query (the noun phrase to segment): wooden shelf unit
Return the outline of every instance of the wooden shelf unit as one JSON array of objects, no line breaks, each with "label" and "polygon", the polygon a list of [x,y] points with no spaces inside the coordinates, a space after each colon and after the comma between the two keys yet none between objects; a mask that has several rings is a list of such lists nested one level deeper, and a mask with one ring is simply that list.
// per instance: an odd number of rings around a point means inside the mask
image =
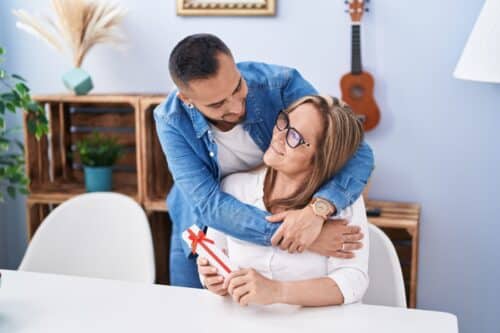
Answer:
[{"label": "wooden shelf unit", "polygon": [[[82,171],[75,164],[79,164],[77,158],[73,159],[71,154],[75,141],[90,134],[89,129],[96,129],[105,135],[118,135],[121,141],[131,149],[117,165],[124,167],[114,172],[114,191],[130,196],[143,206],[149,218],[154,241],[157,283],[168,284],[168,265],[171,229],[165,198],[173,183],[161,146],[157,137],[153,113],[154,108],[165,100],[165,95],[96,95],[78,96],[63,94],[35,96],[35,100],[43,104],[49,118],[50,136],[37,142],[33,135],[27,133],[26,124],[28,120],[25,115],[25,149],[26,171],[31,180],[30,193],[27,198],[27,225],[29,238],[31,238],[43,219],[59,204],[77,195],[85,192]],[[419,205],[383,201],[367,200],[367,207],[378,207],[382,209],[381,217],[369,217],[370,222],[382,228],[393,242],[396,247],[402,266],[409,306],[416,307],[417,268],[418,260],[418,224],[420,209]],[[116,108],[129,108],[131,112],[117,112]],[[133,129],[133,131],[118,130],[124,128]],[[95,110],[84,110],[89,107]]]},{"label": "wooden shelf unit", "polygon": [[166,197],[173,183],[158,137],[156,133],[156,128],[153,115],[154,108],[165,100],[165,96],[148,96],[140,99],[140,117],[142,130],[142,134],[140,142],[141,146],[143,166],[144,168],[142,183],[144,184],[144,206],[147,210],[167,212],[166,201]]},{"label": "wooden shelf unit", "polygon": [[367,209],[374,208],[381,208],[381,215],[377,217],[368,217],[369,222],[379,227],[386,233],[393,243],[399,258],[404,278],[408,307],[415,309],[417,302],[418,257],[420,205],[413,203],[391,202],[387,201],[367,200],[366,205]]},{"label": "wooden shelf unit", "polygon": [[[140,141],[139,111],[139,96],[118,96],[100,95],[82,96],[60,95],[47,95],[45,96],[36,96],[35,100],[44,106],[49,122],[50,134],[38,141],[25,130],[25,148],[26,172],[31,180],[29,189],[31,193],[28,199],[34,202],[61,202],[75,195],[85,192],[83,170],[78,156],[75,152],[77,141],[89,136],[95,131],[104,136],[112,136],[125,146],[126,152],[114,168],[113,176],[114,190],[131,196],[140,203],[142,199],[142,184],[139,180],[142,174],[140,155],[140,150],[135,143]],[[25,124],[29,121],[25,113]]]},{"label": "wooden shelf unit", "polygon": [[[95,95],[77,96],[68,94],[36,95],[34,99],[44,107],[49,121],[50,134],[39,141],[26,130],[28,119],[25,113],[25,150],[26,172],[31,181],[29,188],[30,192],[27,198],[27,223],[28,237],[31,238],[45,217],[59,204],[79,194],[85,193],[83,172],[78,155],[74,154],[76,142],[96,131],[105,136],[114,136],[126,149],[126,154],[117,162],[113,172],[113,191],[128,195],[142,205],[144,204],[144,165],[143,154],[142,149],[147,147],[142,144],[142,138],[145,120],[141,113],[140,99],[161,101],[166,96],[142,95]],[[160,213],[154,209],[147,211],[154,240],[157,283],[168,283],[168,249],[170,242],[170,223],[165,209]],[[163,153],[159,156],[160,162],[164,159]],[[154,132],[149,135],[156,139]]]}]

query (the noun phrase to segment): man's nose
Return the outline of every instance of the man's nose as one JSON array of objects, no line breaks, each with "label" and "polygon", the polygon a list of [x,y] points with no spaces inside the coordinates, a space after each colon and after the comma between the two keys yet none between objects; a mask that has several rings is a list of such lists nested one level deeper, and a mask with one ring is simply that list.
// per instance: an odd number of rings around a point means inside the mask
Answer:
[{"label": "man's nose", "polygon": [[227,101],[229,102],[230,112],[234,114],[241,114],[243,111],[243,101],[240,99],[233,96]]}]

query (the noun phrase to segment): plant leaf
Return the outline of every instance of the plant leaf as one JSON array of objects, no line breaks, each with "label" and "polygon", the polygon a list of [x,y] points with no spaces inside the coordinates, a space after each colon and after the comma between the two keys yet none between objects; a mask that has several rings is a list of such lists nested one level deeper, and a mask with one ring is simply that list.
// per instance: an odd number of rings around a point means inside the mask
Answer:
[{"label": "plant leaf", "polygon": [[18,80],[25,82],[27,82],[27,80],[20,76],[16,74],[12,74],[11,77]]},{"label": "plant leaf", "polygon": [[12,199],[15,199],[16,197],[16,192],[15,187],[14,187],[10,185],[7,187],[7,191],[9,195]]},{"label": "plant leaf", "polygon": [[27,95],[25,94],[29,92],[29,89],[24,83],[20,82],[15,85],[16,90],[20,93],[21,96]]}]

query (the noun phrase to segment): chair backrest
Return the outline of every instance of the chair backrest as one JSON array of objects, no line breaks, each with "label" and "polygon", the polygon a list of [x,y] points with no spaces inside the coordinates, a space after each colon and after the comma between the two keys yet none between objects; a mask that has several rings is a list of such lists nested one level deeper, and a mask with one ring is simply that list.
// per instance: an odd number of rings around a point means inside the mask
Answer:
[{"label": "chair backrest", "polygon": [[124,195],[111,192],[99,192],[79,195],[63,203],[54,209],[41,224],[32,239],[18,270],[61,274],[141,282],[154,283],[155,277],[154,254],[151,232],[148,220],[142,208],[132,199]]},{"label": "chair backrest", "polygon": [[404,282],[400,264],[396,251],[392,243],[385,233],[376,226],[369,224],[369,230],[370,248],[368,272],[370,279],[370,283],[362,302],[366,304],[381,305],[399,307],[406,307],[406,303]]}]

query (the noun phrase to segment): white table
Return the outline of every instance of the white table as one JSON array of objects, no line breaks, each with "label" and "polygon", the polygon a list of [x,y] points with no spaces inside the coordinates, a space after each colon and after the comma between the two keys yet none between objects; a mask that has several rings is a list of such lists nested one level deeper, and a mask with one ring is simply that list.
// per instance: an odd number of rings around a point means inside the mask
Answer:
[{"label": "white table", "polygon": [[458,332],[456,316],[445,313],[356,304],[356,305],[315,308],[305,308],[283,305],[241,307],[228,298],[224,298],[211,294],[207,291],[194,289],[58,275],[2,270],[2,283],[0,290],[0,333],[48,332],[52,333],[83,332],[141,332],[229,332],[233,333],[294,332],[325,332],[332,333],[377,332],[385,333],[394,332],[427,332],[454,333]]}]

